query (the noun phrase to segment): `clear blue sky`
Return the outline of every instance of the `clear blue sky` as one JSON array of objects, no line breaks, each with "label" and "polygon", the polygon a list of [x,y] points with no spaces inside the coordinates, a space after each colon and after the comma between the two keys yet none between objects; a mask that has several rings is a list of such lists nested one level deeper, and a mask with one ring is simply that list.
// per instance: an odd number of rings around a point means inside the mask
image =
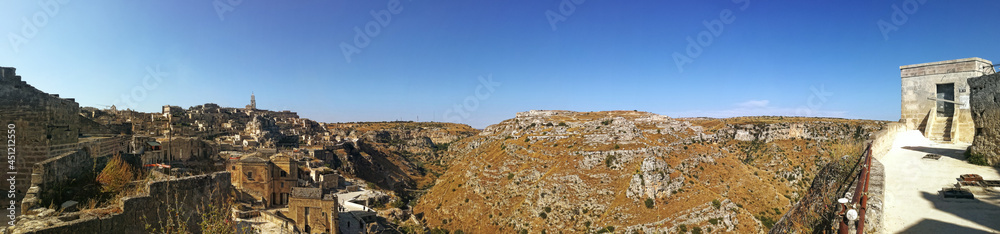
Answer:
[{"label": "clear blue sky", "polygon": [[[807,115],[889,120],[899,120],[900,83],[898,66],[977,56],[1000,63],[998,1],[910,1],[899,0],[829,1],[737,1],[628,1],[586,0],[561,14],[559,0],[479,1],[402,0],[393,8],[388,0],[348,1],[299,1],[295,4],[253,0],[231,1],[45,1],[58,4],[58,11],[34,1],[9,1],[0,10],[0,31],[6,40],[0,42],[0,66],[16,67],[25,80],[44,91],[74,98],[84,106],[112,105],[125,94],[138,110],[152,112],[167,104],[185,107],[208,103],[242,108],[254,92],[260,109],[297,111],[304,117],[324,122],[401,120],[458,121],[479,128],[513,117],[516,112],[537,109],[559,109],[579,111],[640,110],[672,116]],[[718,20],[729,11],[721,31],[680,71],[673,53],[686,54],[688,39],[713,33],[702,22]],[[355,45],[356,27],[363,31],[369,22],[376,33],[363,48]],[[383,27],[369,12],[388,12],[392,17]],[[479,77],[491,77],[500,86],[480,89]],[[360,48],[347,62],[341,43]],[[884,36],[877,23],[881,19],[897,29]],[[143,85],[145,76],[158,67],[161,75]],[[566,19],[551,26],[547,10]],[[464,116],[451,109],[467,101],[469,105]],[[894,4],[907,19],[893,22]]]}]

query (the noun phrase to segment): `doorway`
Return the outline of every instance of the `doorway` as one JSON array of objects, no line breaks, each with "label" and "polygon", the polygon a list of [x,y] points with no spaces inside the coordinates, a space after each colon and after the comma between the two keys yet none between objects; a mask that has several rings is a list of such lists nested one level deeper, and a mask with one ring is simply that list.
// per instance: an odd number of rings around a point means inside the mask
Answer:
[{"label": "doorway", "polygon": [[954,110],[954,104],[949,102],[941,101],[942,99],[947,100],[954,101],[954,83],[949,83],[945,84],[936,84],[936,97],[938,100],[936,103],[936,107],[937,117],[952,117]]}]

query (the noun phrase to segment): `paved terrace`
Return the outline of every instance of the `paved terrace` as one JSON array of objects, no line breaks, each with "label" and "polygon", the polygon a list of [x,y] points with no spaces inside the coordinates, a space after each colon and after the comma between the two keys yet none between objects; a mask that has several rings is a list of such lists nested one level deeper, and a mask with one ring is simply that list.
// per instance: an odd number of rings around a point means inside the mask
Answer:
[{"label": "paved terrace", "polygon": [[[1000,180],[1000,173],[996,168],[969,164],[964,161],[964,153],[969,144],[937,144],[929,141],[918,131],[909,131],[899,134],[892,148],[882,160],[885,167],[885,205],[884,224],[886,233],[1000,233],[1000,189],[973,191],[977,199],[945,198],[938,193],[942,188],[955,186],[960,174],[978,174],[987,180]],[[939,160],[921,159],[929,153],[944,155]]]},{"label": "paved terrace", "polygon": [[359,212],[374,211],[370,208],[366,207],[362,204],[357,204],[349,201],[373,193],[368,190],[361,190],[361,191],[337,194],[339,202],[344,211],[339,212],[339,223],[338,225],[341,233],[348,234],[361,233],[362,229],[359,220],[350,212]]}]

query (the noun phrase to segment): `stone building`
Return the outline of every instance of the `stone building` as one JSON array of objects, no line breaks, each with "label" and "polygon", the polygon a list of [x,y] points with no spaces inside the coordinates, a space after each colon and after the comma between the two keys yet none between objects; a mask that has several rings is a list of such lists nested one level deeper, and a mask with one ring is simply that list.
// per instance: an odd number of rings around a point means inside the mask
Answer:
[{"label": "stone building", "polygon": [[260,156],[260,152],[243,156],[238,159],[230,160],[226,170],[233,174],[232,179],[232,183],[236,189],[240,191],[251,199],[259,202],[266,207],[283,206],[288,204],[292,188],[297,185],[299,176],[299,167],[298,162],[285,154],[276,154],[266,159]]},{"label": "stone building", "polygon": [[972,142],[975,132],[975,128],[970,111],[969,99],[970,91],[967,79],[992,73],[992,62],[981,58],[967,58],[961,59],[910,65],[900,66],[901,80],[901,121],[905,123],[908,129],[917,129],[923,132],[926,137],[934,141],[954,143],[960,142],[967,143]]},{"label": "stone building", "polygon": [[[18,202],[24,199],[32,185],[40,185],[47,182],[54,183],[60,182],[69,175],[73,175],[77,168],[61,167],[35,168],[39,163],[73,155],[83,155],[93,161],[124,151],[128,148],[128,138],[117,134],[95,135],[111,132],[106,127],[91,121],[85,129],[80,121],[87,120],[82,114],[78,103],[73,98],[60,98],[58,94],[49,94],[41,91],[25,82],[16,73],[16,68],[0,67],[0,123],[4,128],[3,138],[6,143],[9,160],[3,168],[3,174],[13,176],[14,195],[13,199],[8,198],[5,204],[11,200],[23,208],[29,206]],[[55,175],[33,174],[39,170],[57,174]]]},{"label": "stone building", "polygon": [[297,187],[292,189],[292,197],[289,202],[288,212],[290,217],[295,221],[295,225],[297,230],[303,233],[338,233],[339,215],[338,199],[336,195],[332,194],[324,194],[322,188],[311,188]]},{"label": "stone building", "polygon": [[983,157],[987,164],[994,166],[1000,166],[1000,74],[994,74],[968,79],[971,91],[971,98],[970,102],[971,106],[972,117],[975,123],[975,137],[970,148],[970,154],[979,157]]}]

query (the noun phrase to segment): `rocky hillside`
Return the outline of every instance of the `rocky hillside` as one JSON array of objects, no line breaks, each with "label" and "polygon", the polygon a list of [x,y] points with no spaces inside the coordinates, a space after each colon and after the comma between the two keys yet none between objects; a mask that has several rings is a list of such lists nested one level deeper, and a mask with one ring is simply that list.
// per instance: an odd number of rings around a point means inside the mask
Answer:
[{"label": "rocky hillside", "polygon": [[861,150],[857,141],[882,128],[886,123],[877,121],[813,118],[761,117],[718,119],[703,118],[675,119],[650,113],[630,111],[593,112],[547,111],[519,112],[515,118],[490,126],[478,135],[451,144],[448,154],[454,158],[447,171],[414,207],[414,212],[430,228],[479,232],[589,232],[600,231],[656,233],[664,232],[764,232],[806,191],[822,165],[843,155]]},{"label": "rocky hillside", "polygon": [[356,139],[353,144],[346,145],[343,151],[338,152],[338,156],[343,163],[341,170],[387,189],[395,190],[405,188],[412,189],[426,186],[432,183],[438,176],[444,172],[448,159],[442,158],[439,153],[448,148],[451,142],[477,134],[479,131],[463,124],[416,122],[368,122],[364,123],[344,123],[326,124],[327,130],[338,139]]}]

